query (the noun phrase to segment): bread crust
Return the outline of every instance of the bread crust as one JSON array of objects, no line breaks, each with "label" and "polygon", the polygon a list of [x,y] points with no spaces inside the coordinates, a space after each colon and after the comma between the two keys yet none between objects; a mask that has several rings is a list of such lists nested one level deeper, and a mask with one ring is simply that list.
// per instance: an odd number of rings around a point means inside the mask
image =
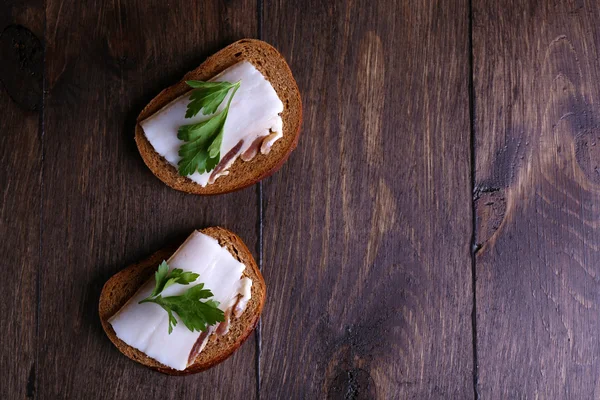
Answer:
[{"label": "bread crust", "polygon": [[137,362],[150,368],[169,375],[188,375],[203,371],[223,361],[233,354],[250,335],[258,323],[266,296],[266,286],[261,273],[249,250],[240,238],[232,232],[224,228],[218,227],[212,227],[200,231],[218,240],[220,245],[226,247],[235,258],[246,265],[243,275],[251,278],[253,282],[251,290],[252,296],[243,314],[237,319],[232,317],[229,333],[223,336],[211,335],[208,343],[203,351],[197,357],[194,363],[185,370],[181,371],[170,368],[149,357],[142,352],[128,345],[117,337],[112,327],[108,321],[136,292],[147,280],[151,279],[157,267],[162,260],[166,260],[177,250],[178,246],[168,246],[156,252],[146,259],[132,265],[112,276],[105,284],[100,295],[99,308],[99,316],[104,330],[111,341],[124,355]]},{"label": "bread crust", "polygon": [[[161,91],[139,114],[135,129],[135,140],[140,153],[145,163],[155,176],[174,189],[193,194],[204,195],[216,195],[239,190],[252,185],[276,172],[288,158],[297,145],[302,121],[302,104],[299,91],[290,69],[282,55],[274,48],[265,42],[254,39],[242,39],[224,48],[210,57],[194,70],[188,73],[176,84]],[[258,154],[250,161],[244,163],[239,157],[229,169],[229,174],[218,178],[215,182],[204,187],[187,178],[179,175],[177,169],[156,152],[145,136],[140,122],[151,116],[170,102],[188,92],[190,88],[185,84],[185,80],[208,80],[239,61],[249,61],[269,80],[285,106],[281,115],[283,122],[283,137],[276,142],[268,155]]]}]

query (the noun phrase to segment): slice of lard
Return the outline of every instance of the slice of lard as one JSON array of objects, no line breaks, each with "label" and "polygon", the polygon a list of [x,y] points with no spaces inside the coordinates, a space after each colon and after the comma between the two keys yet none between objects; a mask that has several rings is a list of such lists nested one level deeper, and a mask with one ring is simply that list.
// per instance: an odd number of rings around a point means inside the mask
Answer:
[{"label": "slice of lard", "polygon": [[[228,68],[211,80],[219,82],[225,81],[233,83],[240,81],[240,86],[232,100],[224,127],[220,155],[221,161],[228,155],[226,164],[214,175],[212,170],[201,174],[197,172],[187,177],[204,187],[220,176],[228,174],[228,169],[241,154],[256,154],[252,150],[245,152],[260,138],[265,138],[260,147],[261,153],[268,154],[273,144],[283,136],[283,123],[280,114],[283,110],[284,106],[270,82],[249,62],[243,61]],[[180,147],[184,142],[177,138],[177,133],[180,126],[197,123],[210,118],[213,114],[203,115],[201,110],[194,118],[184,118],[191,93],[191,91],[169,103],[153,115],[141,122],[144,133],[154,150],[176,168],[181,158],[178,153]],[[232,89],[216,111],[220,111],[226,106]],[[243,157],[246,161],[251,157]]]},{"label": "slice of lard", "polygon": [[[202,332],[191,332],[175,313],[178,322],[170,335],[168,331],[168,313],[155,303],[137,304],[150,295],[155,285],[155,281],[152,277],[109,321],[117,336],[127,344],[141,351],[150,357],[169,367],[179,370],[186,369],[191,351]],[[246,265],[235,259],[227,249],[220,246],[217,240],[195,230],[168,261],[170,269],[178,268],[199,274],[199,278],[189,285],[174,284],[163,291],[162,297],[181,295],[189,288],[199,283],[204,283],[204,287],[213,293],[213,300],[220,302],[219,307],[223,312],[242,301],[247,301],[247,278],[241,278]]]}]

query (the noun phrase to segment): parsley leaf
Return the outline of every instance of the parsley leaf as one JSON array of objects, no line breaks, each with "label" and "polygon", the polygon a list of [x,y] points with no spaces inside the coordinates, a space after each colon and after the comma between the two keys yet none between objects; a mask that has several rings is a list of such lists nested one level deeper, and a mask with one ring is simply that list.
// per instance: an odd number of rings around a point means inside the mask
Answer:
[{"label": "parsley leaf", "polygon": [[190,288],[180,296],[174,296],[162,297],[160,293],[173,284],[177,283],[186,285],[196,280],[200,275],[188,271],[186,272],[180,269],[173,269],[169,274],[167,262],[163,261],[160,265],[155,275],[156,284],[155,288],[150,296],[138,303],[152,302],[159,305],[168,313],[169,321],[169,334],[172,333],[173,328],[178,322],[173,313],[178,315],[181,320],[190,331],[205,331],[209,325],[214,325],[218,322],[224,321],[224,312],[218,308],[219,303],[213,300],[199,301],[202,299],[208,299],[213,297],[213,293],[208,289],[204,289],[204,284],[201,283]]},{"label": "parsley leaf", "polygon": [[179,316],[181,320],[190,331],[205,331],[208,325],[213,325],[224,320],[224,314],[218,307],[218,302],[211,300],[204,302],[199,300],[209,298],[213,296],[211,291],[203,288],[205,284],[199,284],[187,290],[182,296],[175,296],[163,297],[159,295],[151,301],[159,305],[169,313],[169,333],[171,333],[177,322],[173,315],[174,312]]},{"label": "parsley leaf", "polygon": [[[223,129],[227,115],[228,110],[224,110],[207,120],[196,124],[181,126],[178,131],[178,139],[186,141],[179,149],[179,154],[182,158],[179,162],[179,174],[183,176],[190,175],[197,171],[200,173],[208,172],[215,168],[220,159],[220,144],[222,140]],[[216,154],[212,149],[218,144]]]},{"label": "parsley leaf", "polygon": [[191,118],[198,114],[198,112],[202,111],[204,115],[215,113],[220,104],[222,103],[230,89],[236,86],[239,86],[239,82],[235,83],[225,82],[211,82],[195,81],[186,81],[186,84],[194,89],[190,97],[190,102],[187,107],[185,118]]},{"label": "parsley leaf", "polygon": [[240,81],[235,83],[223,82],[213,82],[187,81],[186,83],[195,89],[190,97],[190,101],[186,113],[186,118],[192,117],[202,110],[204,114],[215,113],[231,88],[234,88],[225,108],[206,120],[195,124],[183,125],[178,130],[178,138],[185,142],[179,149],[179,155],[181,159],[178,164],[179,175],[188,176],[197,171],[201,173],[212,171],[220,162],[220,147],[222,142],[223,130],[232,99],[240,85]]},{"label": "parsley leaf", "polygon": [[159,266],[156,272],[155,273],[155,283],[156,281],[155,287],[151,295],[151,296],[155,296],[163,290],[164,285],[166,282],[165,280],[168,273],[168,267],[167,263],[163,259],[163,261]]},{"label": "parsley leaf", "polygon": [[156,285],[151,295],[152,297],[157,295],[171,285],[177,283],[184,285],[186,285],[196,280],[200,275],[190,272],[184,272],[180,269],[174,269],[169,273],[168,268],[169,270],[168,264],[164,260],[159,266],[155,276]]}]

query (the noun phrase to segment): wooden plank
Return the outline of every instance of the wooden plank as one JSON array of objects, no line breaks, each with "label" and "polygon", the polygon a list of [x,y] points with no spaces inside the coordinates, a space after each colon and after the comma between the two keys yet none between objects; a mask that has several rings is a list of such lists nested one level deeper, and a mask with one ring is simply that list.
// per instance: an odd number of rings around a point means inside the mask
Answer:
[{"label": "wooden plank", "polygon": [[98,299],[102,285],[114,273],[169,243],[184,238],[194,229],[218,224],[236,231],[253,250],[257,242],[257,194],[254,188],[224,196],[206,198],[182,194],[165,186],[145,167],[133,141],[135,118],[143,106],[164,87],[174,83],[215,51],[237,39],[255,35],[257,31],[256,5],[254,1],[182,3],[157,1],[107,2],[92,8],[79,1],[47,0],[47,106],[45,117],[44,231],[42,257],[45,262],[41,274],[40,367],[39,398],[108,399],[252,398],[256,395],[255,346],[253,337],[229,360],[203,374],[181,378],[168,377],[139,366],[120,354],[104,335],[97,314]]},{"label": "wooden plank", "polygon": [[366,1],[328,2],[306,0],[301,2],[264,1],[264,39],[274,44],[287,57],[302,92],[305,118],[299,147],[281,171],[264,183],[264,275],[270,289],[262,323],[261,392],[265,398],[473,398],[471,311],[472,307],[470,240],[471,229],[468,14],[468,1],[404,3]]},{"label": "wooden plank", "polygon": [[477,255],[477,311],[479,371],[479,390],[482,398],[599,398],[598,369],[600,365],[600,313],[600,112],[600,3],[588,0],[567,2],[519,1],[504,0],[495,2],[476,0],[473,4],[473,46],[474,58],[477,240],[482,246]]},{"label": "wooden plank", "polygon": [[36,378],[37,309],[38,304],[37,287],[38,278],[40,234],[40,180],[42,155],[41,144],[40,115],[42,111],[43,61],[43,42],[44,22],[43,1],[33,1],[26,5],[0,3],[0,149],[0,185],[3,191],[0,201],[0,252],[3,256],[2,269],[4,279],[0,280],[0,290],[3,294],[3,313],[0,319],[0,331],[2,335],[2,348],[0,352],[0,370],[5,373],[0,382],[0,392],[3,398],[10,399],[27,398],[35,396]]}]

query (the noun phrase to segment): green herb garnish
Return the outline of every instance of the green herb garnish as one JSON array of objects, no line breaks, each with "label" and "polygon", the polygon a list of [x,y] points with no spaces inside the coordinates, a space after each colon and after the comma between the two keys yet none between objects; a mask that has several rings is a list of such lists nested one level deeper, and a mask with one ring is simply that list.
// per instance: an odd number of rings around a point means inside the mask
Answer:
[{"label": "green herb garnish", "polygon": [[204,289],[204,284],[201,283],[190,288],[180,296],[174,296],[162,297],[161,294],[166,288],[176,283],[183,285],[187,285],[195,281],[199,276],[198,274],[177,269],[170,271],[167,263],[164,260],[159,266],[155,276],[156,285],[150,296],[140,302],[138,304],[152,302],[158,304],[168,313],[169,319],[169,334],[171,334],[174,327],[178,322],[174,315],[175,312],[190,331],[205,331],[208,326],[224,321],[224,312],[218,308],[219,303],[213,300],[199,301],[202,299],[207,299],[213,297],[213,293],[208,289]]},{"label": "green herb garnish", "polygon": [[[179,175],[188,176],[197,171],[201,173],[212,171],[220,162],[220,149],[222,141],[223,130],[233,96],[240,86],[240,81],[235,83],[223,82],[185,81],[188,85],[194,89],[190,97],[190,103],[188,104],[185,117],[190,119],[201,112],[205,115],[215,113],[211,118],[195,124],[183,125],[178,130],[178,138],[186,142],[179,148],[179,155],[181,159],[178,164]],[[216,114],[217,110],[231,89],[233,90],[225,108]]]}]

